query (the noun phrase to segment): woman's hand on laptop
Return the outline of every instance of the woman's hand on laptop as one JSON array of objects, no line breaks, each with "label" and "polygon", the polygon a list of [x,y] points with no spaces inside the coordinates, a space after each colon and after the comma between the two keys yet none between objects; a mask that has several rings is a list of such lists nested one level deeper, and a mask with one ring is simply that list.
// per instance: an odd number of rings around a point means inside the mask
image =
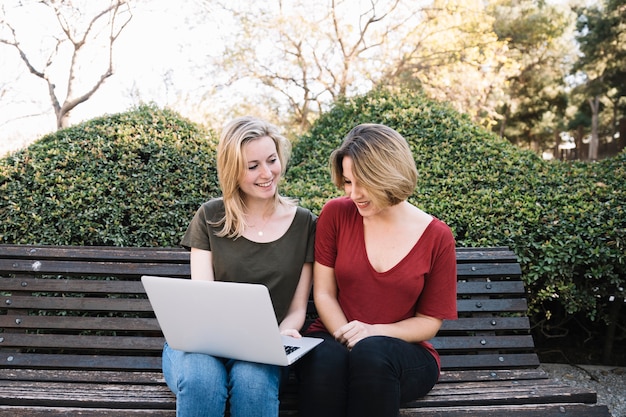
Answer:
[{"label": "woman's hand on laptop", "polygon": [[281,335],[288,336],[296,338],[300,338],[302,337],[298,330],[294,329],[284,329],[280,331],[280,333]]}]

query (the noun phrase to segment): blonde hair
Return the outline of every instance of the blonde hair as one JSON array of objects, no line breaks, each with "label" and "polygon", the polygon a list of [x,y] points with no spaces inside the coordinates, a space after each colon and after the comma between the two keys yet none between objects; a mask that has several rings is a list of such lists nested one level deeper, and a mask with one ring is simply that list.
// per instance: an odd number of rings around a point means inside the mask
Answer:
[{"label": "blonde hair", "polygon": [[[289,158],[291,149],[290,142],[280,134],[277,127],[267,122],[250,116],[235,118],[225,126],[221,134],[217,149],[217,171],[225,209],[224,217],[216,222],[210,222],[214,226],[223,226],[215,235],[222,237],[236,238],[242,235],[246,225],[244,213],[246,212],[245,199],[245,194],[240,187],[240,181],[248,166],[242,149],[245,144],[262,137],[269,137],[274,141],[277,152],[277,156],[282,166],[281,175],[284,175]],[[274,196],[275,207],[281,204],[294,204],[293,200],[280,196],[277,190]]]},{"label": "blonde hair", "polygon": [[416,187],[418,172],[410,148],[405,138],[396,131],[388,126],[377,124],[361,124],[352,129],[344,139],[339,148],[332,152],[330,159],[332,181],[337,187],[342,189],[344,185],[342,162],[344,157],[351,157],[353,164],[353,174],[355,178],[367,192],[374,204],[382,208],[398,204],[412,195]]}]

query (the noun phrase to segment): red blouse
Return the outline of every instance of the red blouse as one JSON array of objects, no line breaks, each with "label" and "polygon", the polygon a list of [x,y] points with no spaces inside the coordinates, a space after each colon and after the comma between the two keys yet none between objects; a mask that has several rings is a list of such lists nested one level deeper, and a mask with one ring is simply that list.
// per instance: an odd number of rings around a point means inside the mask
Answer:
[{"label": "red blouse", "polygon": [[[454,238],[448,226],[437,218],[433,219],[410,252],[397,264],[388,271],[378,272],[371,266],[365,248],[363,220],[355,205],[349,198],[343,197],[327,201],[320,214],[317,225],[315,247],[315,261],[334,269],[338,292],[338,301],[348,321],[357,320],[370,324],[381,324],[394,323],[414,316],[418,313],[440,319],[456,319],[456,255]],[[319,318],[309,328],[307,332],[327,331]],[[439,356],[430,343],[421,342],[433,355],[440,365]]]}]

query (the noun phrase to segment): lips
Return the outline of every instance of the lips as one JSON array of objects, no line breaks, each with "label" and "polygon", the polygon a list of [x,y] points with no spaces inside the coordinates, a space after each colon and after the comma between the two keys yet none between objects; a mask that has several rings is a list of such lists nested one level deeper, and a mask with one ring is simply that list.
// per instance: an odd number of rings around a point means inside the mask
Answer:
[{"label": "lips", "polygon": [[265,183],[261,183],[255,184],[258,186],[263,188],[267,188],[271,186],[273,183],[273,181],[269,181]]}]

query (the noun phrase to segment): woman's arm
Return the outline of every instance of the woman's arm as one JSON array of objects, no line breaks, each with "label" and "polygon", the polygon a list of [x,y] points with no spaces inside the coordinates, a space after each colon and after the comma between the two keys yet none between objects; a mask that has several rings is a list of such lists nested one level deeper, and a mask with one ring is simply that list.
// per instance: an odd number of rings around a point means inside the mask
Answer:
[{"label": "woman's arm", "polygon": [[443,320],[420,314],[416,314],[416,316],[395,323],[387,324],[368,324],[357,321],[353,321],[341,327],[334,333],[334,337],[349,348],[351,348],[359,341],[370,336],[387,336],[401,339],[413,343],[429,340],[435,336],[443,323]]},{"label": "woman's arm", "polygon": [[214,273],[212,263],[212,251],[204,250],[191,247],[190,260],[191,278],[195,280],[205,280],[214,281]]},{"label": "woman's arm", "polygon": [[309,296],[311,288],[313,271],[312,263],[304,263],[301,273],[298,285],[285,318],[280,324],[279,327],[281,334],[296,337],[301,337],[298,329],[301,329],[305,322]]},{"label": "woman's arm", "polygon": [[337,287],[335,277],[334,269],[315,262],[314,267],[314,281],[313,290],[316,309],[322,322],[328,331],[332,334],[338,329],[348,323],[345,315],[338,302],[337,295]]}]

